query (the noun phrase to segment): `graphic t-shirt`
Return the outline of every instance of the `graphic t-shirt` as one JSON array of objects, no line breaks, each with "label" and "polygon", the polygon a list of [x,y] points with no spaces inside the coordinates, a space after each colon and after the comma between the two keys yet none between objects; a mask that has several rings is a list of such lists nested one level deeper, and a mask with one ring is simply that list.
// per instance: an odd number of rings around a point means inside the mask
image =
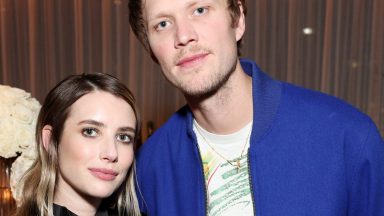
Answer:
[{"label": "graphic t-shirt", "polygon": [[239,131],[228,135],[219,135],[213,134],[205,130],[194,121],[194,130],[196,134],[204,168],[204,173],[207,187],[208,205],[208,216],[249,216],[254,215],[253,203],[251,194],[247,155],[249,146],[249,139],[252,123],[249,124]]}]

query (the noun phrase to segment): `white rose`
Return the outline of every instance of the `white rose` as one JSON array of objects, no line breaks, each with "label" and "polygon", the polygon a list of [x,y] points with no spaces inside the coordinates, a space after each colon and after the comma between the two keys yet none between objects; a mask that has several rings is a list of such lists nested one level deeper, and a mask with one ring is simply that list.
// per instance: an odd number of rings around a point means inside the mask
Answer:
[{"label": "white rose", "polygon": [[11,182],[11,189],[15,199],[20,201],[21,194],[20,187],[16,185],[24,174],[30,167],[37,156],[35,138],[35,130],[38,114],[41,106],[37,100],[31,97],[31,95],[23,90],[17,88],[13,88],[9,86],[0,85],[0,156],[6,158],[18,156],[17,152],[21,154],[12,165]]},{"label": "white rose", "polygon": [[35,117],[31,114],[33,114],[33,111],[21,103],[16,103],[12,110],[11,115],[18,123],[22,125],[26,125],[31,124],[32,120]]},{"label": "white rose", "polygon": [[10,117],[5,117],[0,123],[0,156],[7,158],[16,156],[17,154],[15,153],[20,152],[20,149],[18,144],[17,141],[18,138],[14,134],[17,133],[18,127],[15,123],[14,119]]},{"label": "white rose", "polygon": [[19,100],[25,99],[30,97],[30,93],[28,93],[21,89],[17,88],[15,88],[8,86],[1,85],[0,88],[0,94],[4,96],[5,98],[14,99],[16,98],[21,99]]},{"label": "white rose", "polygon": [[32,165],[34,161],[28,158],[21,156],[16,159],[16,160],[12,165],[11,172],[10,183],[12,194],[17,203],[21,203],[20,202],[22,195],[22,188],[24,183],[22,180],[22,178],[26,172]]}]

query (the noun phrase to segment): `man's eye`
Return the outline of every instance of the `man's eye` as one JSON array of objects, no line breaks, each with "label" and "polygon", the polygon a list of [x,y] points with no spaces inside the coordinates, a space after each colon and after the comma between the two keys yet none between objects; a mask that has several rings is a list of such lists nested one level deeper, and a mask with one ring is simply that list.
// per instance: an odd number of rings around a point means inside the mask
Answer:
[{"label": "man's eye", "polygon": [[162,21],[158,23],[155,27],[156,30],[161,30],[165,28],[169,25],[169,22],[167,21]]},{"label": "man's eye", "polygon": [[208,9],[209,8],[202,7],[200,7],[196,9],[195,8],[194,15],[201,15],[207,13]]},{"label": "man's eye", "polygon": [[82,130],[82,134],[85,136],[89,137],[93,137],[97,136],[98,132],[99,131],[95,128],[85,128]]},{"label": "man's eye", "polygon": [[117,140],[120,142],[127,143],[131,143],[133,140],[132,136],[131,136],[127,134],[118,134],[117,136]]}]

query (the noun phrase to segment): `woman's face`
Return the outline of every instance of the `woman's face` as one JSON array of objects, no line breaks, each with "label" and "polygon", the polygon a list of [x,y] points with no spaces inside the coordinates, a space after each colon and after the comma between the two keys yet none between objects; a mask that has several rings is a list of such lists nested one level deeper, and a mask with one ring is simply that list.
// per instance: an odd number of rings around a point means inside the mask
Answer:
[{"label": "woman's face", "polygon": [[66,201],[73,202],[89,199],[98,202],[103,198],[109,197],[124,181],[134,158],[133,143],[135,132],[136,118],[133,110],[129,104],[124,100],[104,91],[95,91],[81,97],[70,107],[70,111],[68,117],[65,122],[61,139],[58,146],[58,160],[59,168],[54,201],[61,204]]}]

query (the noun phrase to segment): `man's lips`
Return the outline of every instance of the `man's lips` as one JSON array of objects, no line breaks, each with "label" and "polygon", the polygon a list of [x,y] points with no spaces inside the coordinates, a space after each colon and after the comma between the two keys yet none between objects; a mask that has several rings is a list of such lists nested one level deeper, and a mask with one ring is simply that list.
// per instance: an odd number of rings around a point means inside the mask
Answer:
[{"label": "man's lips", "polygon": [[115,179],[118,174],[119,173],[111,169],[97,168],[89,168],[91,174],[100,179],[106,181],[111,181]]},{"label": "man's lips", "polygon": [[178,61],[176,65],[179,66],[184,67],[202,60],[209,54],[207,53],[199,53],[201,54],[197,54],[189,56],[182,58]]}]

